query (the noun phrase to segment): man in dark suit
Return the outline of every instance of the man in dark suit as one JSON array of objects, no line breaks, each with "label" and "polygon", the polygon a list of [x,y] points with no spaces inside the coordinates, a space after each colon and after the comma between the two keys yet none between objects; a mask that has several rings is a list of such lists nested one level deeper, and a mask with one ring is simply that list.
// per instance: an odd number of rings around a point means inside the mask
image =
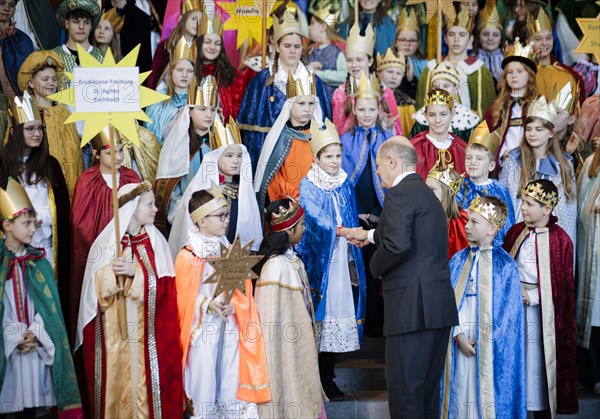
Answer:
[{"label": "man in dark suit", "polygon": [[386,339],[386,368],[390,414],[392,418],[439,418],[439,386],[444,364],[451,326],[458,324],[457,308],[451,283],[447,255],[448,238],[446,217],[439,200],[415,171],[417,156],[415,150],[405,137],[392,137],[381,146],[377,155],[377,171],[382,181],[382,185],[388,189],[377,229],[368,231],[355,230],[350,237],[365,244],[369,242],[375,244],[377,248],[370,262],[372,275],[382,279],[384,304],[384,335]]}]

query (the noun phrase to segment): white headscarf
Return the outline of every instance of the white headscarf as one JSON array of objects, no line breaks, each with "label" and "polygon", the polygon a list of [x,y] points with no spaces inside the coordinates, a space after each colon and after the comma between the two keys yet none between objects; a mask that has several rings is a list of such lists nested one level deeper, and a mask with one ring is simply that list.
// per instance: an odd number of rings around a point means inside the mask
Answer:
[{"label": "white headscarf", "polygon": [[[262,184],[265,172],[266,166],[277,143],[282,131],[290,117],[292,105],[297,98],[293,98],[287,99],[280,113],[266,137],[262,147],[257,166],[254,179],[254,191],[258,193]],[[315,105],[312,118],[314,120],[321,126],[323,125],[323,117],[319,99],[318,96],[313,96],[315,99]]]},{"label": "white headscarf", "polygon": [[[82,286],[76,336],[75,351],[83,342],[83,328],[94,319],[97,314],[98,301],[95,280],[95,273],[116,258],[115,245],[115,222],[114,217],[96,239],[91,247],[88,257]],[[168,244],[163,236],[154,225],[144,225],[145,230],[148,235],[154,251],[156,268],[158,277],[175,275],[174,267]],[[119,230],[122,238],[124,236],[140,200],[140,195],[119,208]],[[123,186],[118,192],[118,196],[122,196],[136,188],[140,184],[132,183]]]},{"label": "white headscarf", "polygon": [[[173,256],[175,257],[187,242],[189,232],[194,226],[188,211],[189,202],[193,193],[203,189],[208,189],[214,184],[219,185],[219,175],[218,162],[219,158],[227,146],[223,146],[205,155],[198,171],[186,189],[173,214],[172,225],[168,242]],[[258,250],[263,237],[261,219],[257,201],[252,186],[252,168],[249,154],[245,146],[240,145],[242,150],[242,163],[240,169],[240,181],[238,191],[238,212],[236,230],[240,237],[242,245],[254,239],[252,250]]]}]

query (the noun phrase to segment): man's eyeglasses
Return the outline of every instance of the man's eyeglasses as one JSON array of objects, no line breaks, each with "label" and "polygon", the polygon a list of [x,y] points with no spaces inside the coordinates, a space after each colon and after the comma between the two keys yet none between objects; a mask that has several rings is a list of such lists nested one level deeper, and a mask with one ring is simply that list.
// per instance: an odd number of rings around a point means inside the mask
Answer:
[{"label": "man's eyeglasses", "polygon": [[44,132],[45,126],[43,125],[36,127],[30,127],[24,128],[24,132],[25,132],[31,135],[37,132],[38,132],[41,134],[45,133]]},{"label": "man's eyeglasses", "polygon": [[209,217],[218,217],[222,222],[226,220],[227,220],[228,216],[229,218],[230,213],[228,212],[220,214],[211,214],[206,216]]}]

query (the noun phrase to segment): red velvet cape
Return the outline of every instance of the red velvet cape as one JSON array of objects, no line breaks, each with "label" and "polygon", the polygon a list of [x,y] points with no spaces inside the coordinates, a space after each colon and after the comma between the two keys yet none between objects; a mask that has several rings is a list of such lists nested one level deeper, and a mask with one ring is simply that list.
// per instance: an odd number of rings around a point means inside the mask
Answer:
[{"label": "red velvet cape", "polygon": [[[426,136],[429,131],[424,131],[414,136],[410,141],[417,151],[418,160],[416,172],[425,180],[429,171],[435,164],[438,159],[438,150]],[[454,168],[459,175],[465,173],[465,151],[466,143],[453,133],[448,133],[452,138],[452,143],[448,150],[452,156],[452,161],[454,164]]]},{"label": "red velvet cape", "polygon": [[[156,344],[156,353],[158,360],[160,397],[162,418],[181,418],[183,414],[184,401],[183,383],[181,363],[182,353],[179,343],[180,332],[178,316],[176,283],[174,277],[156,277],[156,285],[155,312],[151,314],[148,306],[150,302],[148,279],[150,274],[157,274],[154,253],[148,234],[144,233],[132,238],[134,243],[133,250],[137,261],[141,260],[137,246],[143,245],[149,257],[152,272],[140,261],[140,265],[144,272],[145,281],[144,286],[144,326],[146,378],[147,399],[149,404],[150,419],[155,419],[152,407],[154,394],[152,390],[151,366],[149,345],[148,341],[152,314],[154,318],[154,332]],[[96,350],[101,354],[101,370],[102,378],[101,383],[100,417],[105,417],[104,395],[106,391],[105,383],[106,366],[103,318],[98,307],[98,315],[84,327],[82,348],[85,368],[85,379],[90,408],[89,417],[94,417],[94,407],[96,402],[94,394]],[[125,238],[122,243],[123,247],[127,246]],[[96,324],[100,325],[100,330],[96,330]]]},{"label": "red velvet cape", "polygon": [[[218,96],[222,107],[224,120],[225,122],[229,121],[229,116],[231,116],[237,120],[238,115],[245,90],[244,80],[240,72],[236,70],[236,74],[230,85],[226,86],[219,82],[218,85]],[[203,64],[202,77],[205,77],[209,75],[215,76],[215,64]]]},{"label": "red velvet cape", "polygon": [[[551,216],[547,226],[549,230],[551,283],[554,308],[556,342],[557,400],[557,414],[574,414],[578,412],[578,396],[576,336],[575,297],[573,263],[573,244],[567,233],[557,224],[557,217]],[[509,254],[515,245],[522,245],[516,241],[526,227],[524,221],[514,225],[508,232],[504,240],[504,248]]]},{"label": "red velvet cape", "polygon": [[[106,183],[100,171],[99,165],[94,165],[80,175],[77,181],[74,192],[71,212],[72,234],[72,251],[71,276],[69,296],[70,304],[70,335],[74,337],[78,316],[82,283],[89,252],[94,241],[113,218],[112,191]],[[142,182],[136,172],[122,166],[119,170],[119,188],[127,184]]]},{"label": "red velvet cape", "polygon": [[467,240],[465,228],[467,221],[467,212],[461,208],[460,213],[460,217],[458,218],[451,219],[448,224],[448,260],[450,260],[454,254],[465,248],[469,246],[468,240]]}]

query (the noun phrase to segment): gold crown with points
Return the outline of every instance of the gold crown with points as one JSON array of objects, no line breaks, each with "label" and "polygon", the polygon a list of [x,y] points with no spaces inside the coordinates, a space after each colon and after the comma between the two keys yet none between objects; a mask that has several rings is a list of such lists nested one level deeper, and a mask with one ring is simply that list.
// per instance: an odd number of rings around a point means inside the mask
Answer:
[{"label": "gold crown with points", "polygon": [[216,79],[211,74],[201,80],[200,85],[198,85],[197,78],[193,77],[192,81],[188,90],[187,104],[192,107],[197,106],[216,107],[218,90]]},{"label": "gold crown with points", "polygon": [[571,89],[571,84],[567,81],[560,91],[556,92],[556,83],[553,87],[552,101],[556,104],[557,107],[566,111],[570,114],[572,114],[574,109],[574,104],[573,95]]},{"label": "gold crown with points", "polygon": [[479,11],[478,26],[478,30],[480,31],[485,28],[496,28],[502,31],[504,26],[497,10],[496,1],[488,1],[483,8]]},{"label": "gold crown with points", "polygon": [[454,20],[448,19],[446,26],[446,30],[452,27],[456,26],[465,28],[470,35],[474,26],[475,21],[469,14],[468,10],[464,10],[459,12]]},{"label": "gold crown with points", "polygon": [[202,14],[202,15],[198,22],[198,30],[197,35],[200,36],[208,34],[216,34],[222,36],[224,28],[224,24],[219,13],[216,9],[213,16],[212,19],[204,8]]},{"label": "gold crown with points", "polygon": [[274,41],[278,42],[283,36],[294,33],[301,36],[302,32],[298,9],[295,3],[291,2],[287,4],[282,17],[273,16],[273,31]]},{"label": "gold crown with points", "polygon": [[175,47],[171,52],[170,57],[170,63],[172,64],[179,60],[187,60],[195,65],[196,59],[196,48],[193,42],[191,48],[183,35],[177,43]]},{"label": "gold crown with points", "polygon": [[0,188],[0,220],[11,220],[28,211],[33,210],[33,206],[25,190],[22,185],[9,176],[6,189],[7,190]]},{"label": "gold crown with points", "polygon": [[377,72],[389,68],[400,68],[404,74],[406,65],[405,62],[405,57],[402,52],[398,52],[396,55],[391,48],[388,48],[383,58],[378,52],[377,55]]},{"label": "gold crown with points", "polygon": [[516,37],[513,44],[511,45],[507,42],[503,50],[504,57],[501,64],[503,69],[510,61],[519,61],[527,65],[537,74],[537,65],[539,53],[534,50],[532,42],[525,46],[522,45],[519,37]]},{"label": "gold crown with points", "polygon": [[545,191],[543,184],[536,181],[531,181],[526,187],[522,189],[521,194],[529,196],[539,202],[554,209],[559,201],[559,197],[556,191]]},{"label": "gold crown with points", "polygon": [[286,89],[286,98],[289,99],[296,97],[310,95],[317,96],[316,89],[316,84],[313,73],[309,71],[308,76],[295,79],[291,72],[288,71],[288,79]]},{"label": "gold crown with points", "polygon": [[528,13],[527,20],[527,30],[529,35],[532,36],[537,33],[541,31],[547,31],[552,32],[552,22],[550,18],[546,13],[543,6],[540,6],[537,17],[535,17]]},{"label": "gold crown with points", "polygon": [[212,131],[212,135],[210,141],[210,145],[213,150],[215,150],[223,146],[231,145],[242,144],[241,135],[239,128],[235,120],[230,115],[229,121],[226,127],[221,122],[219,118],[216,118]]},{"label": "gold crown with points", "polygon": [[116,8],[111,8],[102,14],[100,20],[105,20],[109,21],[114,28],[116,33],[119,34],[123,28],[125,16],[118,16],[117,13]]},{"label": "gold crown with points", "polygon": [[444,61],[439,63],[434,69],[431,73],[431,78],[430,83],[432,84],[436,81],[440,79],[447,80],[456,86],[460,86],[460,76],[456,68],[453,64]]},{"label": "gold crown with points", "polygon": [[289,196],[285,197],[290,200],[290,205],[287,209],[281,206],[279,207],[279,211],[272,214],[271,219],[271,225],[274,232],[281,232],[290,229],[296,225],[304,215],[304,211],[297,200]]},{"label": "gold crown with points", "polygon": [[380,81],[375,74],[371,76],[370,81],[364,73],[362,73],[358,83],[354,89],[354,97],[357,101],[358,99],[373,98],[379,100],[382,94]]},{"label": "gold crown with points", "polygon": [[183,15],[188,12],[193,11],[203,11],[204,9],[204,1],[202,0],[184,0],[182,4],[181,5],[181,15]]},{"label": "gold crown with points", "polygon": [[437,180],[445,185],[450,188],[453,193],[456,194],[460,188],[464,179],[464,174],[459,175],[454,169],[454,164],[452,163],[448,164],[446,167],[442,167],[439,159],[429,171],[427,177],[432,178]]},{"label": "gold crown with points", "polygon": [[528,108],[527,117],[537,117],[545,120],[549,122],[554,125],[556,120],[557,112],[557,108],[555,103],[551,101],[548,103],[544,95],[540,95],[536,100],[532,102]]},{"label": "gold crown with points", "polygon": [[225,196],[223,186],[215,184],[214,182],[211,182],[211,187],[205,190],[214,198],[200,206],[189,215],[195,225],[198,221],[215,211],[221,208],[230,206]]},{"label": "gold crown with points", "polygon": [[452,110],[454,107],[454,100],[452,96],[447,91],[439,89],[432,89],[426,93],[424,100],[424,106],[435,105],[442,105],[447,107]]},{"label": "gold crown with points", "polygon": [[340,14],[339,10],[336,11],[331,5],[326,5],[317,10],[317,12],[312,16],[317,18],[334,30],[337,23],[338,23],[338,19]]},{"label": "gold crown with points", "polygon": [[123,142],[123,138],[120,132],[111,125],[108,125],[92,138],[91,143],[92,148],[97,151],[110,148],[111,140],[111,136],[115,145],[119,144]]},{"label": "gold crown with points", "polygon": [[491,202],[483,203],[481,201],[481,196],[477,196],[471,203],[469,207],[469,211],[473,211],[481,215],[493,225],[500,229],[505,225],[506,221],[506,215],[502,213],[503,212]]},{"label": "gold crown with points", "polygon": [[341,144],[337,129],[333,123],[326,117],[324,123],[324,128],[319,124],[313,120],[311,121],[310,132],[311,136],[309,140],[312,153],[316,156],[319,151],[330,144]]},{"label": "gold crown with points", "polygon": [[39,108],[35,100],[31,96],[28,91],[25,91],[22,98],[15,97],[8,110],[8,114],[10,121],[13,125],[18,125],[37,120],[42,121],[42,119]]},{"label": "gold crown with points", "polygon": [[408,13],[406,9],[401,9],[400,14],[397,19],[396,32],[397,35],[400,31],[415,31],[420,34],[420,28],[417,16],[413,8],[408,10]]},{"label": "gold crown with points", "polygon": [[372,58],[374,49],[376,35],[370,23],[366,27],[364,36],[360,36],[360,30],[359,26],[355,23],[351,28],[349,32],[348,36],[346,40],[346,52],[351,51],[355,51],[364,53]]},{"label": "gold crown with points", "polygon": [[490,133],[488,125],[484,119],[472,132],[468,144],[469,145],[474,144],[478,144],[484,146],[492,155],[496,156],[500,143],[500,138],[496,130]]}]

